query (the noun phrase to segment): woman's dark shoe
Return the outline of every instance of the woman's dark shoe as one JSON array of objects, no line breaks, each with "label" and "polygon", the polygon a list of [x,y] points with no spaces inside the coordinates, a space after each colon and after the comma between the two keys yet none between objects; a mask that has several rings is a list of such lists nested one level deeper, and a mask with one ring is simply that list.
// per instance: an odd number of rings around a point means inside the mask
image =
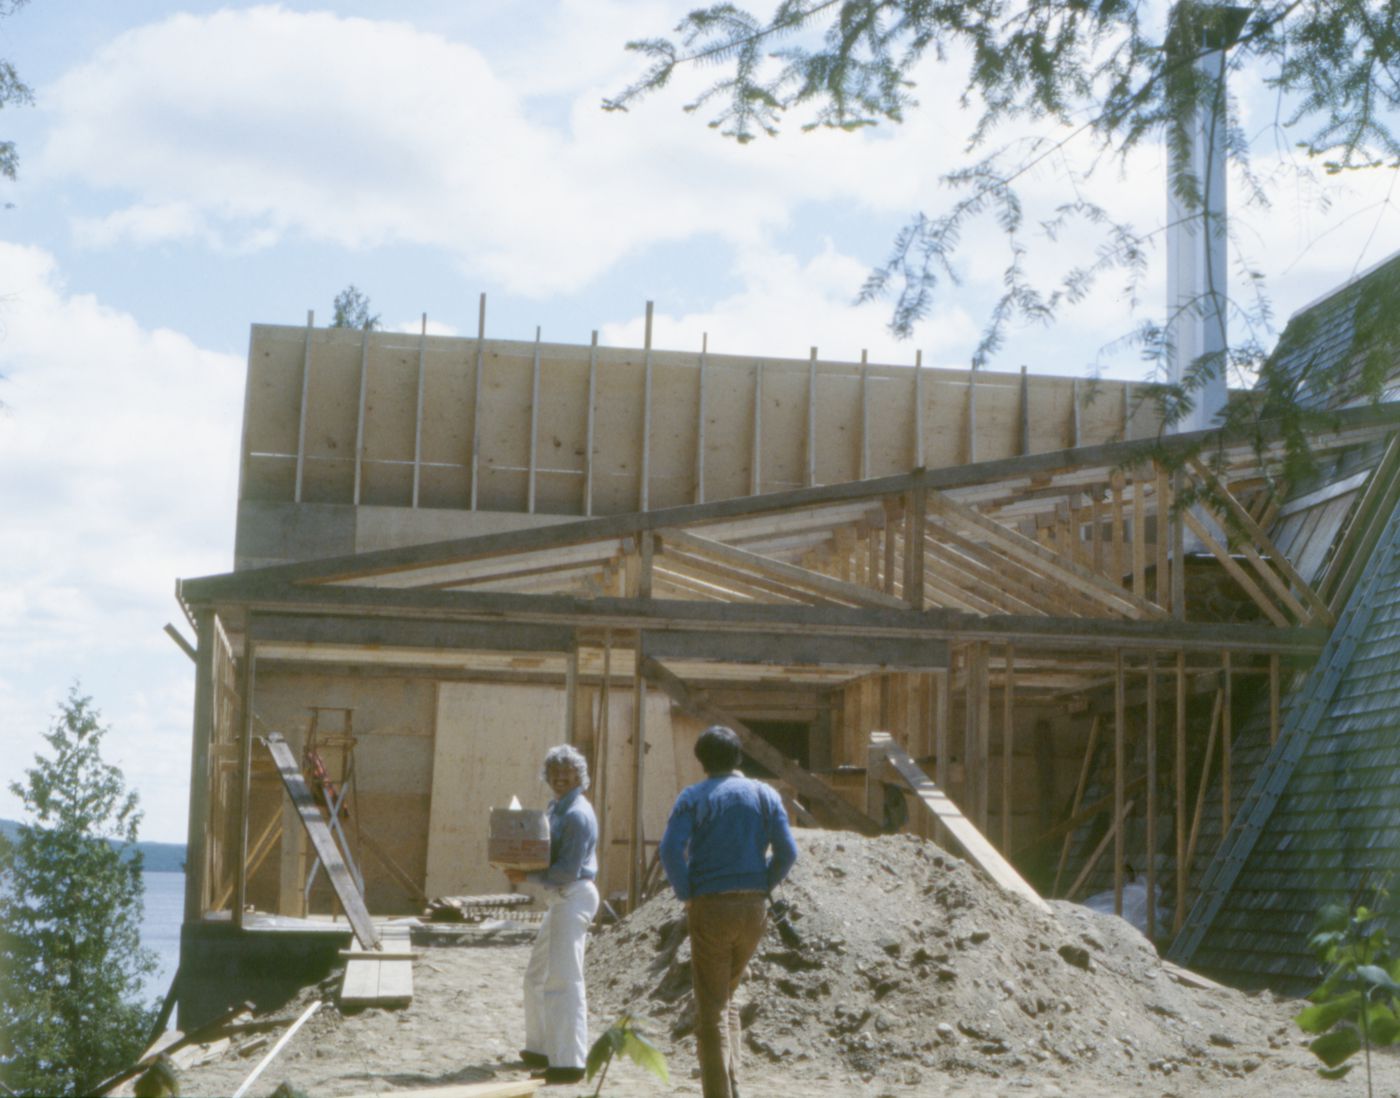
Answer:
[{"label": "woman's dark shoe", "polygon": [[560,1084],[572,1084],[582,1082],[585,1078],[585,1068],[557,1067],[548,1067],[542,1072],[533,1072],[533,1077],[543,1079],[545,1086]]},{"label": "woman's dark shoe", "polygon": [[548,1067],[549,1061],[546,1055],[522,1049],[518,1053],[520,1061],[529,1068],[544,1068]]}]

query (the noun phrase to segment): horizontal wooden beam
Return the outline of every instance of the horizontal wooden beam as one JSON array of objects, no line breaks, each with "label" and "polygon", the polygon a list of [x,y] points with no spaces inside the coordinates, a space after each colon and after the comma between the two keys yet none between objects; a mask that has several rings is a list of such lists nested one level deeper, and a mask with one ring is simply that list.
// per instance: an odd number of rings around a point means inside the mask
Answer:
[{"label": "horizontal wooden beam", "polygon": [[882,666],[892,670],[923,671],[946,668],[948,660],[948,645],[943,640],[878,637],[856,637],[841,634],[754,632],[736,633],[668,630],[642,633],[642,653],[644,658],[701,660],[780,665],[804,664],[869,667]]},{"label": "horizontal wooden beam", "polygon": [[925,610],[759,603],[737,604],[694,601],[501,592],[377,589],[344,586],[262,585],[219,607],[221,617],[238,628],[246,611],[359,613],[398,617],[562,625],[598,629],[700,628],[726,632],[763,631],[796,632],[811,630],[868,636],[924,637],[962,642],[976,640],[1041,647],[1103,650],[1115,646],[1137,650],[1180,648],[1192,651],[1230,651],[1315,657],[1327,639],[1326,629],[1297,627],[1282,629],[1256,624],[1019,616],[983,617],[948,609]]},{"label": "horizontal wooden beam", "polygon": [[252,620],[252,639],[257,642],[368,646],[518,652],[568,652],[573,644],[574,631],[568,627],[517,622],[496,624],[397,618],[368,615],[332,615],[259,613]]}]

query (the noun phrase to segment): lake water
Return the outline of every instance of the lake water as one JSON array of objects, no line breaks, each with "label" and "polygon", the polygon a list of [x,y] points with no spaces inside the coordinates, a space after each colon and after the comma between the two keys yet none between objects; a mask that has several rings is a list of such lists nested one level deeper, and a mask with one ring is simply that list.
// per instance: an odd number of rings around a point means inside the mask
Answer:
[{"label": "lake water", "polygon": [[142,994],[143,1000],[162,1000],[168,991],[179,961],[180,930],[183,916],[185,874],[177,872],[143,872],[142,877],[145,885],[144,912],[141,928],[141,944],[157,953],[158,969],[146,981]]}]

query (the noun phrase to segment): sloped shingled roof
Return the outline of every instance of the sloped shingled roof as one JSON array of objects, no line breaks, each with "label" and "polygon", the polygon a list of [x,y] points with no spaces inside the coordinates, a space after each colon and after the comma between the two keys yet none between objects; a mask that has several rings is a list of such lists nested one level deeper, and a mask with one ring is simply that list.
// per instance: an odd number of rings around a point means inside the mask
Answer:
[{"label": "sloped shingled roof", "polygon": [[[1238,984],[1300,991],[1316,981],[1317,970],[1306,941],[1323,904],[1365,902],[1375,907],[1374,887],[1400,888],[1400,511],[1398,507],[1346,614],[1337,629],[1355,628],[1357,642],[1342,666],[1329,701],[1315,726],[1298,728],[1306,743],[1250,854],[1190,961],[1194,967],[1220,975]],[[1392,934],[1400,933],[1400,909],[1392,902]]]}]

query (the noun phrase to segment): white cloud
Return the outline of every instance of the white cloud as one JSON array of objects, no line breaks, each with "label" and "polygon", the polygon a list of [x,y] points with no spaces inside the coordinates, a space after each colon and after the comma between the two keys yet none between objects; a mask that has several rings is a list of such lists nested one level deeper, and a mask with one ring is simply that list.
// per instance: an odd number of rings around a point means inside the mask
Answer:
[{"label": "white cloud", "polygon": [[[79,679],[114,729],[107,748],[143,795],[148,836],[178,839],[184,832],[192,677],[188,661],[161,632],[165,621],[180,621],[173,595],[174,577],[224,570],[230,565],[243,366],[238,358],[202,350],[177,332],[143,329],[130,317],[88,296],[67,293],[53,257],[41,249],[0,243],[5,294],[0,304],[0,398],[7,404],[0,421],[0,498],[6,499],[6,521],[0,524],[0,572],[6,579],[0,608],[0,721],[8,749],[0,769],[5,785],[27,767],[68,686]],[[0,792],[0,815],[15,816],[19,807],[7,790]]]}]

